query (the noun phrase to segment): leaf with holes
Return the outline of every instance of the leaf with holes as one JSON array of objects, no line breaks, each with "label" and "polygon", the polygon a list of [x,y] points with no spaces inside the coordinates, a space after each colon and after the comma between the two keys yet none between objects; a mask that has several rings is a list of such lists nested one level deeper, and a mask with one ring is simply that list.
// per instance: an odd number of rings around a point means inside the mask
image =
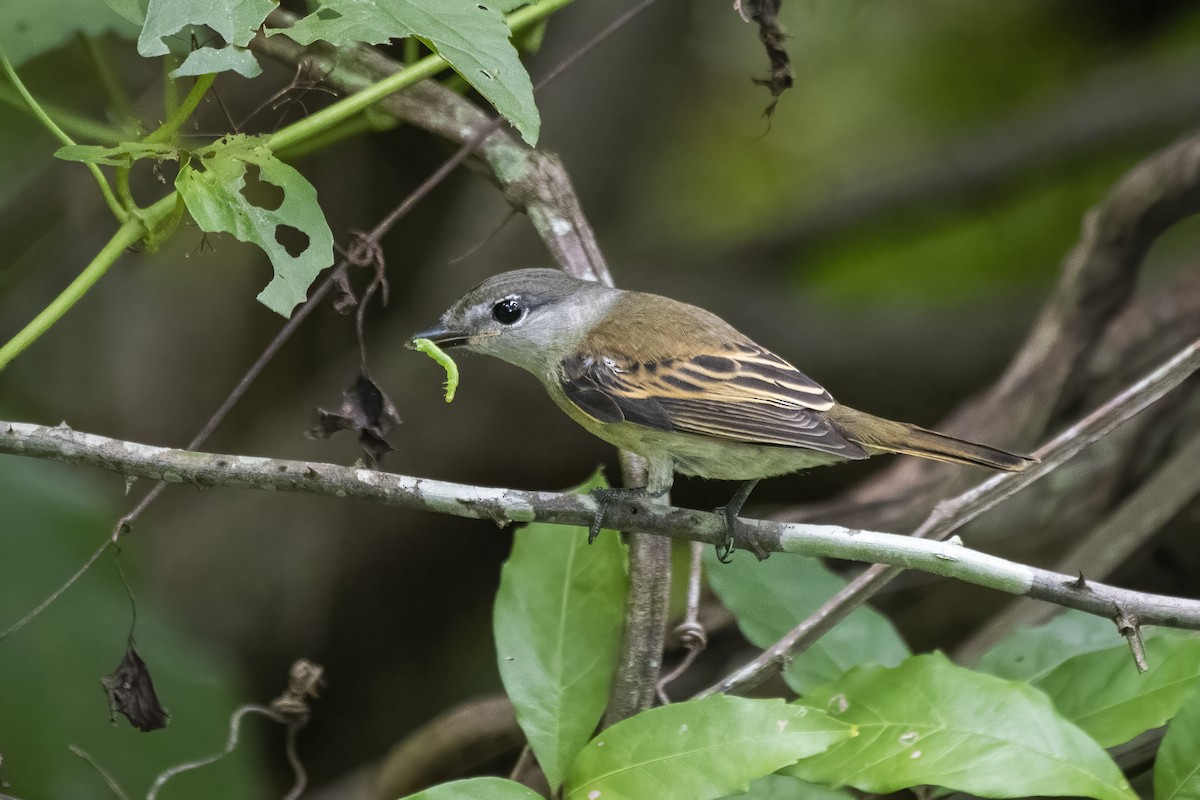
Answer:
[{"label": "leaf with holes", "polygon": [[[589,547],[585,528],[564,529],[560,526],[533,523],[515,532],[511,555],[504,565],[494,607],[494,629],[500,675],[520,724],[552,788],[559,786],[569,765],[593,733],[605,707],[616,666],[626,590],[626,549],[615,532],[605,530]],[[585,492],[605,485],[600,473],[575,490]]]},{"label": "leaf with holes", "polygon": [[1127,645],[1122,644],[1108,649],[1076,656],[1066,661],[1034,684],[1049,696],[1060,714],[1080,727],[1105,747],[1112,747],[1125,742],[1147,730],[1161,726],[1174,716],[1186,699],[1200,691],[1200,638],[1188,633],[1163,631],[1145,641],[1148,672],[1138,673]]},{"label": "leaf with holes", "polygon": [[[192,33],[196,34],[204,46],[196,52],[211,51],[200,56],[190,55],[180,68],[171,73],[172,77],[202,74],[196,70],[207,67],[212,71],[235,69],[245,75],[251,70],[246,61],[255,61],[254,56],[245,49],[270,12],[276,8],[275,0],[208,0],[199,3],[192,0],[149,0],[141,33],[138,40],[138,52],[145,57],[163,56],[172,51],[188,52]],[[224,47],[212,47],[203,28],[210,29],[224,41]]]},{"label": "leaf with holes", "polygon": [[1119,767],[1092,738],[1058,714],[1046,695],[1022,682],[1008,681],[955,666],[940,653],[911,657],[896,668],[857,667],[831,685],[808,692],[802,702],[828,711],[834,718],[858,726],[861,735],[782,771],[818,783],[848,785],[866,792],[884,794],[926,784],[993,798],[1024,797],[1032,795],[1092,797],[1101,800],[1137,800]]},{"label": "leaf with holes", "polygon": [[[540,121],[529,77],[510,38],[511,33],[495,3],[477,0],[323,0],[317,9],[290,28],[269,30],[267,34],[283,33],[299,43],[308,45],[319,39],[338,46],[356,43],[382,44],[394,39],[415,36],[441,57],[518,129],[525,141],[532,145],[537,143]],[[500,5],[511,8],[511,1]]]},{"label": "leaf with holes", "polygon": [[1200,800],[1200,758],[1196,758],[1200,750],[1200,694],[1193,694],[1182,707],[1176,717],[1171,721],[1157,754],[1154,767],[1154,797],[1158,800]]},{"label": "leaf with holes", "polygon": [[749,784],[803,758],[823,751],[856,735],[854,727],[832,719],[820,710],[788,704],[779,699],[753,699],[716,695],[705,698],[651,709],[624,720],[603,731],[580,752],[567,777],[563,800],[642,800],[665,797],[664,787],[670,787],[669,796],[694,800],[710,800],[748,789]]},{"label": "leaf with holes", "polygon": [[[710,550],[706,556],[706,576],[715,593],[735,617],[739,628],[750,642],[760,647],[769,647],[800,622],[805,619],[846,584],[815,559],[785,554],[760,562],[752,558],[735,558],[728,564],[721,564]],[[890,666],[898,664],[910,654],[907,646],[888,619],[874,609],[864,606],[856,610],[807,650],[790,660],[782,675],[791,688],[799,693],[834,680],[853,666],[870,663]]]},{"label": "leaf with holes", "polygon": [[[275,276],[258,296],[260,302],[285,317],[306,298],[309,287],[318,274],[333,263],[333,237],[318,203],[315,190],[299,172],[280,161],[256,138],[239,135],[227,138],[196,152],[196,158],[180,170],[175,185],[194,220],[201,229],[209,233],[226,232],[245,242],[257,244],[268,254]],[[247,172],[254,167],[261,181],[283,198],[252,199],[247,197]],[[299,243],[287,248],[280,238],[286,241]]]}]

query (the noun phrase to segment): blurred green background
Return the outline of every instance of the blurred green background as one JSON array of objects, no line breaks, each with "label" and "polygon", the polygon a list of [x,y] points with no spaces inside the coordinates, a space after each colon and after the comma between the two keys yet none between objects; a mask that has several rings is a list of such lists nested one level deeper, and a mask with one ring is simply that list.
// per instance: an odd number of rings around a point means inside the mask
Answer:
[{"label": "blurred green background", "polygon": [[[666,293],[708,307],[794,362],[851,405],[929,425],[995,376],[1023,335],[1077,236],[1082,215],[1127,168],[1200,122],[1200,6],[1184,0],[806,0],[785,0],[783,18],[797,82],[767,121],[768,92],[752,84],[768,67],[755,32],[725,3],[663,0],[538,96],[544,122],[541,146],[562,156],[620,286]],[[137,735],[123,720],[111,727],[98,679],[119,663],[129,624],[128,600],[109,556],[33,624],[0,642],[0,790],[24,798],[104,796],[101,779],[66,747],[86,749],[135,796],[164,766],[221,749],[232,708],[278,695],[290,663],[303,655],[327,666],[328,686],[300,743],[314,785],[332,782],[379,756],[408,731],[453,704],[499,688],[490,631],[490,603],[510,535],[489,525],[336,500],[172,487],[124,542],[121,562],[139,602],[137,641],[173,719],[165,732]],[[282,322],[253,299],[270,274],[261,252],[223,237],[206,242],[189,224],[160,253],[127,255],[54,329],[0,375],[0,416],[163,445],[182,445],[200,427]],[[531,378],[499,363],[463,357],[460,397],[444,405],[438,367],[400,344],[472,284],[492,272],[549,262],[539,240],[487,182],[465,170],[435,192],[385,241],[392,303],[366,317],[371,369],[408,422],[393,434],[387,470],[492,485],[550,489],[577,483],[614,455],[556,412]],[[114,225],[83,169],[49,158],[55,143],[8,101],[0,104],[0,337],[8,337],[57,294],[110,236]],[[0,628],[21,617],[75,569],[143,490],[112,475],[0,456]],[[352,463],[359,455],[352,439],[306,440],[315,405],[335,406],[358,369],[352,321],[325,309],[306,324],[211,440],[209,450]],[[336,237],[371,226],[446,157],[446,145],[403,127],[338,143],[297,163],[316,186]],[[259,722],[235,758],[179,779],[169,797],[257,797],[290,783],[279,732]],[[107,99],[81,43],[75,40],[20,65],[36,95],[102,121]],[[616,13],[616,4],[579,0],[551,21],[543,49],[529,60],[535,81]],[[110,33],[97,40],[148,126],[160,118],[161,66],[139,58],[129,40]],[[832,495],[879,466],[859,464],[768,482],[754,496],[751,513]],[[1176,228],[1152,251],[1146,282],[1194,269],[1200,225]],[[270,63],[258,81],[223,75],[216,88],[236,120],[292,77]],[[731,487],[682,481],[676,498],[683,504],[716,505]],[[228,123],[210,100],[192,133],[220,134]],[[139,198],[158,197],[159,183],[147,169],[134,186]],[[279,115],[268,111],[250,127],[270,131]],[[74,13],[69,1],[43,13]]]}]

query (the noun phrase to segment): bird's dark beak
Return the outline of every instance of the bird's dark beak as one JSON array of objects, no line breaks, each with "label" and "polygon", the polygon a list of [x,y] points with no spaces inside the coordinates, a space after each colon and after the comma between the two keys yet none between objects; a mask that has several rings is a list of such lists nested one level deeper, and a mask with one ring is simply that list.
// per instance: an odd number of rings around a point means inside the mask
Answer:
[{"label": "bird's dark beak", "polygon": [[439,324],[426,330],[413,334],[404,345],[413,350],[413,341],[419,339],[427,339],[443,348],[448,348],[468,343],[471,335],[463,331],[449,329]]}]

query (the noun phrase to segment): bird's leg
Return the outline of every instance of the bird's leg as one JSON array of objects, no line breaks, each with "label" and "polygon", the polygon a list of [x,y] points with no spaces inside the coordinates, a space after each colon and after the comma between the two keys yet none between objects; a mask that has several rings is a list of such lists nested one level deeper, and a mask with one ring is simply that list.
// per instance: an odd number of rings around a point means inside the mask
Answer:
[{"label": "bird's leg", "polygon": [[625,500],[650,498],[657,499],[665,495],[670,489],[652,490],[646,487],[635,487],[629,488],[620,487],[616,488],[600,488],[594,489],[589,493],[597,502],[597,510],[589,529],[588,544],[592,543],[601,531],[604,518],[609,508],[614,504]]},{"label": "bird's leg", "polygon": [[723,541],[715,546],[718,559],[723,563],[729,563],[731,554],[734,549],[734,545],[738,515],[747,499],[758,483],[758,479],[746,481],[741,485],[728,503],[715,509],[714,512],[721,515],[724,519],[725,525],[725,535]]},{"label": "bird's leg", "polygon": [[648,458],[646,462],[646,486],[626,488],[601,488],[592,490],[590,494],[597,500],[597,511],[589,530],[589,545],[593,542],[601,530],[604,517],[610,506],[622,500],[647,498],[656,500],[665,497],[671,489],[674,471],[674,462],[668,458]]}]

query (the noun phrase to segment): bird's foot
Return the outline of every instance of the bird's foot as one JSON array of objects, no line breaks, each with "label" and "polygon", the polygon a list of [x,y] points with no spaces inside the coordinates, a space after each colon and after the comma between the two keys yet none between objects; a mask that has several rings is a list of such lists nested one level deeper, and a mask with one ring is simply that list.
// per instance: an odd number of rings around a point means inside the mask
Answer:
[{"label": "bird's foot", "polygon": [[[743,483],[734,496],[726,505],[717,508],[713,511],[724,519],[724,536],[721,542],[716,545],[716,553],[719,561],[723,563],[730,563],[734,548],[739,514],[745,502],[757,484],[758,480],[751,480]],[[759,560],[763,560],[767,555],[758,547],[756,542],[750,539],[751,546]]]},{"label": "bird's foot", "polygon": [[588,543],[591,544],[600,533],[606,513],[614,503],[632,499],[642,499],[647,498],[656,499],[665,495],[667,491],[653,492],[644,487],[619,487],[615,488],[601,488],[593,489],[590,493],[597,503],[597,510],[589,530]]}]

